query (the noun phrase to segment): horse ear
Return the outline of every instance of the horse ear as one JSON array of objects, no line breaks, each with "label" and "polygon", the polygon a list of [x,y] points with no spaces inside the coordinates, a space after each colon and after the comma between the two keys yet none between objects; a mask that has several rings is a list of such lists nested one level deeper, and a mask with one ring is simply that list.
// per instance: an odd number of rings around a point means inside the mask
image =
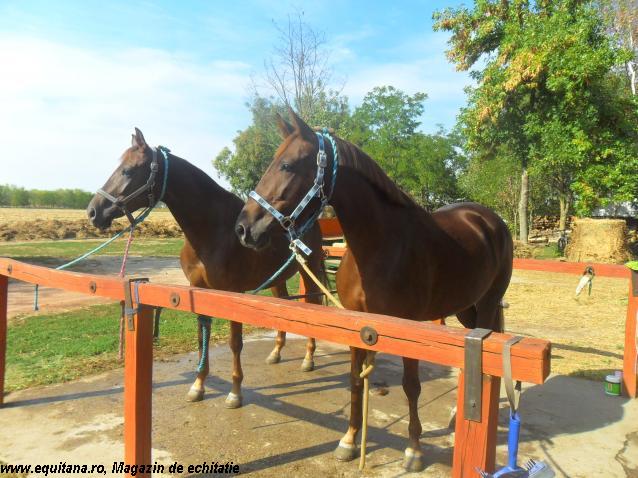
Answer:
[{"label": "horse ear", "polygon": [[277,126],[279,131],[282,138],[282,139],[286,139],[293,131],[293,127],[286,121],[283,118],[278,112],[276,115]]},{"label": "horse ear", "polygon": [[137,146],[143,149],[143,148],[147,146],[147,144],[143,135],[141,131],[136,127],[135,130],[135,135],[133,135],[132,142],[132,146]]},{"label": "horse ear", "polygon": [[307,139],[315,137],[315,133],[290,107],[289,109],[289,115],[293,126],[295,130],[301,134],[301,136]]}]

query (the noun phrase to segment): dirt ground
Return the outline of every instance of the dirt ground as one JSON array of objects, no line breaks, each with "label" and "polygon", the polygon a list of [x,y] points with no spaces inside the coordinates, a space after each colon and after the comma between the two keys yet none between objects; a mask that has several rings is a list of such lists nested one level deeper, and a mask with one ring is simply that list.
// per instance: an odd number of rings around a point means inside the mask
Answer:
[{"label": "dirt ground", "polygon": [[[0,208],[0,241],[24,241],[47,240],[100,238],[110,237],[128,226],[128,220],[124,218],[117,219],[110,228],[104,231],[99,230],[90,224],[84,210],[60,209],[4,208]],[[165,238],[182,236],[182,232],[168,209],[155,209],[144,222],[137,226],[137,237],[154,237]]]},{"label": "dirt ground", "polygon": [[[244,407],[234,410],[224,409],[223,402],[229,388],[231,355],[225,345],[212,348],[211,370],[204,402],[188,403],[183,398],[194,377],[195,353],[154,364],[153,419],[153,460],[166,466],[176,461],[185,465],[214,461],[239,463],[241,474],[263,477],[361,477],[387,477],[406,476],[401,466],[407,435],[407,407],[401,384],[402,366],[399,358],[381,354],[372,381],[388,389],[387,396],[371,396],[368,466],[359,474],[356,462],[338,463],[331,453],[347,427],[349,411],[348,375],[350,354],[343,348],[319,341],[314,373],[299,372],[305,340],[289,339],[282,363],[267,367],[263,361],[272,346],[272,334],[246,340],[242,357],[244,368]],[[552,376],[545,385],[524,387],[521,403],[523,423],[518,460],[539,459],[551,464],[558,477],[581,478],[638,478],[638,401],[605,396],[601,383],[575,378]],[[0,460],[13,464],[93,463],[106,465],[107,470],[123,458],[123,377],[121,369],[71,383],[10,393],[0,414]],[[450,412],[456,401],[456,370],[421,363],[420,373],[423,388],[418,407],[423,426],[422,442],[428,468],[417,476],[442,478],[450,475],[454,436],[448,426]],[[506,462],[506,401],[501,397],[497,463]],[[217,475],[185,473],[181,476],[200,477]]]}]

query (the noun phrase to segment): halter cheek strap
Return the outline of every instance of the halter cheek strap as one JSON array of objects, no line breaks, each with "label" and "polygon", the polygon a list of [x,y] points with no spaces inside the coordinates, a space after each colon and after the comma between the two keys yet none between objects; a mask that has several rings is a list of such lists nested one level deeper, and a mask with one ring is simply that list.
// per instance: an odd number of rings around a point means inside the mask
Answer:
[{"label": "halter cheek strap", "polygon": [[[319,150],[317,156],[317,172],[313,185],[301,200],[297,206],[289,216],[285,216],[254,190],[249,193],[249,197],[253,199],[276,219],[287,232],[291,243],[291,247],[295,247],[299,249],[308,256],[313,251],[303,243],[300,238],[312,225],[316,221],[324,207],[328,202],[334,190],[338,166],[338,151],[334,140],[329,134],[325,127],[321,133],[316,133],[319,145]],[[330,195],[326,195],[324,190],[325,170],[327,166],[327,155],[325,151],[325,137],[330,141],[333,152],[333,171]],[[320,207],[302,227],[296,229],[296,221],[314,197],[319,197],[321,201]]]},{"label": "halter cheek strap", "polygon": [[[133,225],[135,220],[127,207],[128,203],[145,192],[148,193],[149,207],[152,208],[163,199],[166,189],[168,174],[168,154],[170,151],[167,147],[159,146],[153,149],[153,155],[150,167],[151,171],[148,179],[145,184],[140,187],[127,196],[122,199],[117,198],[102,189],[98,189],[96,193],[107,199],[122,211]],[[155,177],[158,175],[159,167],[157,156],[158,149],[161,152],[164,160],[164,177],[160,196],[155,200],[153,189],[155,185]]]}]

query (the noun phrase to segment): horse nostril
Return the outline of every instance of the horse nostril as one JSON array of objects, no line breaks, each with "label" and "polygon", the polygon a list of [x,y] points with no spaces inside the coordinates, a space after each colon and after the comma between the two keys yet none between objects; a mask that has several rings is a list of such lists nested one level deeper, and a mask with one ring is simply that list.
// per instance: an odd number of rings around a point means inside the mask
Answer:
[{"label": "horse nostril", "polygon": [[96,209],[94,208],[90,208],[88,211],[89,220],[90,219],[94,219],[96,216]]},{"label": "horse nostril", "polygon": [[241,224],[237,224],[236,227],[235,231],[240,240],[245,240],[246,236],[246,231],[245,227]]}]

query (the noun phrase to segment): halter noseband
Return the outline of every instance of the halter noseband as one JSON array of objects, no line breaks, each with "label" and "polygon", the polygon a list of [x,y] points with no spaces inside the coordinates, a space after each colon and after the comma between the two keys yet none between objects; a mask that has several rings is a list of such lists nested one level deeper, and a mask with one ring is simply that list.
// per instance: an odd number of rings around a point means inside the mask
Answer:
[{"label": "halter noseband", "polygon": [[[135,219],[132,214],[127,208],[128,203],[145,192],[148,193],[149,204],[148,208],[152,208],[163,199],[166,189],[168,174],[168,155],[169,149],[163,146],[159,146],[153,149],[152,161],[150,167],[151,171],[148,179],[146,183],[122,199],[117,198],[102,189],[98,189],[96,192],[108,200],[123,212],[130,221],[131,225],[135,225]],[[155,200],[153,189],[155,185],[155,179],[159,171],[159,164],[157,158],[157,151],[161,151],[164,161],[164,177],[160,196]]]},{"label": "halter noseband", "polygon": [[[300,239],[315,222],[328,202],[334,190],[338,166],[338,151],[334,139],[328,132],[327,128],[323,128],[322,132],[316,132],[319,144],[319,150],[317,154],[317,172],[313,186],[309,190],[289,216],[285,216],[254,190],[249,193],[249,197],[253,199],[276,219],[286,231],[289,237],[291,244],[291,249],[295,247],[301,250],[305,255],[309,256],[312,251]],[[330,194],[326,194],[324,190],[325,170],[327,166],[327,155],[325,151],[324,138],[327,138],[331,145],[333,152],[333,170]],[[309,219],[304,225],[299,228],[295,227],[297,220],[310,202],[314,197],[318,197],[321,201],[320,207]]]}]

